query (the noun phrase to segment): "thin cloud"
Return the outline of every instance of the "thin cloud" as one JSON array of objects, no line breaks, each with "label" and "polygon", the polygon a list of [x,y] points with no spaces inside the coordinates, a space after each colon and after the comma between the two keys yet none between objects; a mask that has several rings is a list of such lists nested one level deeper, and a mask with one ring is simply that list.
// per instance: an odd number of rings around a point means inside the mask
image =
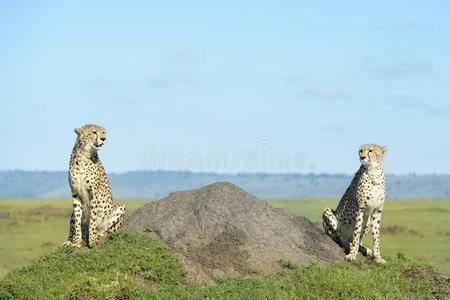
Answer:
[{"label": "thin cloud", "polygon": [[285,77],[284,79],[284,83],[289,86],[296,87],[305,83],[306,81],[310,76],[304,73],[297,73],[295,74],[291,74]]},{"label": "thin cloud", "polygon": [[429,62],[416,60],[403,60],[383,61],[379,61],[369,60],[368,65],[369,69],[376,74],[388,77],[396,77],[414,75],[421,75],[428,74],[432,73],[433,69],[433,65]]},{"label": "thin cloud", "polygon": [[171,64],[181,66],[195,66],[202,65],[206,63],[206,58],[203,54],[195,52],[180,52],[176,53],[167,59],[165,63],[167,64]]},{"label": "thin cloud", "polygon": [[199,84],[202,81],[194,74],[172,74],[168,75],[150,75],[147,81],[147,86],[153,88],[166,88],[179,86],[183,86]]},{"label": "thin cloud", "polygon": [[310,87],[308,88],[304,88],[299,90],[298,94],[300,98],[320,100],[323,101],[332,102],[346,99],[350,97],[350,94],[346,91],[339,89],[330,88],[322,87]]},{"label": "thin cloud", "polygon": [[166,88],[178,86],[183,86],[199,84],[201,81],[198,75],[200,66],[206,62],[205,56],[194,52],[179,52],[163,60],[162,61],[158,71],[148,77],[146,84],[148,87],[155,88]]},{"label": "thin cloud", "polygon": [[88,83],[86,88],[88,93],[91,94],[93,94],[114,88],[116,86],[114,82],[110,80],[106,79],[96,79],[89,82]]},{"label": "thin cloud", "polygon": [[311,76],[304,73],[299,73],[295,74],[292,74],[284,78],[284,82],[288,87],[294,91],[297,96],[303,99],[314,100],[318,100],[322,101],[331,102],[343,100],[348,98],[352,95],[348,91],[338,88],[323,86],[319,86],[311,84]]},{"label": "thin cloud", "polygon": [[421,112],[430,115],[450,115],[450,106],[435,106],[431,105],[424,101],[419,100],[413,97],[402,96],[400,97],[392,98],[391,101],[398,107],[405,109],[413,110]]},{"label": "thin cloud", "polygon": [[322,133],[329,134],[338,133],[343,131],[346,129],[342,126],[336,125],[325,125],[317,128],[318,131]]},{"label": "thin cloud", "polygon": [[127,97],[113,96],[115,97],[111,97],[103,98],[104,99],[100,100],[101,102],[106,104],[127,107],[134,107],[142,105],[143,104],[139,101],[135,99]]},{"label": "thin cloud", "polygon": [[418,20],[404,20],[396,23],[389,27],[389,31],[392,33],[399,33],[403,34],[406,33],[410,34],[427,33],[431,31],[432,30],[432,26],[430,24],[422,22]]},{"label": "thin cloud", "polygon": [[158,88],[164,88],[170,86],[174,84],[174,82],[168,78],[160,76],[150,76],[148,80],[147,79],[147,84],[149,87]]}]

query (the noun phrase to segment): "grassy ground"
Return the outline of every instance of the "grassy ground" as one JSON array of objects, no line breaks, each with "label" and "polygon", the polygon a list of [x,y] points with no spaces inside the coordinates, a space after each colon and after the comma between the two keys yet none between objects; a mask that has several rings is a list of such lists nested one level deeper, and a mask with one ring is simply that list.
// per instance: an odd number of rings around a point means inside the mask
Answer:
[{"label": "grassy ground", "polygon": [[[401,252],[412,258],[430,263],[446,274],[450,274],[450,201],[446,200],[394,200],[386,202],[382,216],[381,247],[383,253],[391,256]],[[318,224],[321,222],[321,213],[325,207],[335,208],[337,204],[337,200],[329,200],[312,199],[299,201],[289,200],[277,200],[270,203],[275,206],[286,208],[293,213],[305,216]],[[370,233],[365,239],[365,244],[371,247],[372,241]]]},{"label": "grassy ground", "polygon": [[[0,278],[12,269],[27,263],[53,250],[67,239],[69,226],[70,209],[72,205],[70,199],[0,199]],[[127,215],[150,200],[123,200],[127,205]]]},{"label": "grassy ground", "polygon": [[411,262],[402,256],[395,258],[388,258],[387,265],[376,265],[373,261],[365,260],[350,264],[344,262],[325,267],[314,265],[300,268],[286,261],[279,263],[286,269],[266,276],[261,275],[250,278],[225,280],[212,287],[201,286],[186,282],[185,273],[182,267],[168,247],[141,234],[120,231],[113,235],[99,248],[75,250],[61,248],[16,271],[9,273],[0,283],[0,299],[352,299],[448,299],[450,292],[448,280],[438,274],[431,268],[415,262]]},{"label": "grassy ground", "polygon": [[[41,255],[49,253],[54,250],[67,238],[69,213],[72,201],[68,199],[0,199],[0,278],[14,268],[28,263]],[[432,263],[445,273],[450,274],[450,205],[450,201],[428,200],[394,200],[386,203],[382,218],[382,252],[393,257],[398,252],[402,252],[409,257]],[[316,222],[320,222],[320,217],[324,207],[335,207],[338,200],[308,199],[301,200],[270,200],[271,205],[285,208],[296,214],[303,215]],[[126,204],[129,214],[138,207],[148,202],[148,200],[119,200]],[[370,245],[370,237],[366,242]]]}]

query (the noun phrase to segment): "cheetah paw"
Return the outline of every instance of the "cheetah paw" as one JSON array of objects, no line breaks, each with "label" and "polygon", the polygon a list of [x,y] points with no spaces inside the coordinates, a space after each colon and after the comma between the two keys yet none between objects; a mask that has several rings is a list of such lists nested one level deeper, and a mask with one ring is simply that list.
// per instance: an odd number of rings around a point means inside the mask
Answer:
[{"label": "cheetah paw", "polygon": [[89,241],[88,246],[89,248],[93,248],[97,246],[98,246],[100,241],[97,239],[96,239],[92,241]]},{"label": "cheetah paw", "polygon": [[66,241],[61,245],[64,247],[68,247],[81,248],[82,246],[82,244],[80,243],[75,243],[69,240],[67,241]]},{"label": "cheetah paw", "polygon": [[345,260],[349,262],[351,262],[355,260],[356,256],[357,255],[349,254],[347,256],[346,254]]},{"label": "cheetah paw", "polygon": [[379,264],[384,264],[387,262],[381,257],[375,257],[375,262]]}]

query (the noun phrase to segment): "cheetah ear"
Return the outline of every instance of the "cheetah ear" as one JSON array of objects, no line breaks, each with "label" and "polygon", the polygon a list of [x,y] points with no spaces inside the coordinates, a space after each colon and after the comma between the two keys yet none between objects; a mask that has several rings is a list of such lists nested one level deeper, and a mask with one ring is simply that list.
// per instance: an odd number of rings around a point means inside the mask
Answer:
[{"label": "cheetah ear", "polygon": [[388,152],[388,148],[385,146],[380,148],[382,148],[383,155],[384,155]]},{"label": "cheetah ear", "polygon": [[77,135],[80,135],[81,131],[81,129],[79,128],[75,128],[74,131]]}]

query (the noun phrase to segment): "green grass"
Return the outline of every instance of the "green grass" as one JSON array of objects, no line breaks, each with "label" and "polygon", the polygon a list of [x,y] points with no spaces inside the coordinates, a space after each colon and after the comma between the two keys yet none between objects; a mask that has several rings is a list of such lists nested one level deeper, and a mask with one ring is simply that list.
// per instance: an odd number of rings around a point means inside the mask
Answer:
[{"label": "green grass", "polygon": [[315,264],[304,267],[300,267],[285,261],[280,263],[286,270],[267,275],[241,279],[228,279],[209,287],[188,283],[182,266],[168,247],[141,234],[127,232],[122,230],[111,236],[99,248],[76,250],[60,248],[28,265],[10,273],[0,282],[0,299],[164,299],[350,299],[432,299],[438,297],[444,299],[450,296],[449,286],[441,276],[425,265],[409,261],[401,255],[396,258],[388,258],[387,264],[380,266],[369,260],[363,260],[356,263],[339,263],[326,267]]},{"label": "green grass", "polygon": [[[427,264],[431,263],[443,271],[450,274],[450,217],[450,201],[415,200],[387,201],[383,215],[382,249],[389,263],[380,267],[367,259],[359,257],[356,263],[340,263],[325,267],[314,264],[306,267],[299,267],[288,261],[279,262],[285,271],[250,278],[225,280],[214,286],[206,287],[187,282],[184,270],[172,252],[166,246],[143,235],[121,231],[109,237],[101,247],[94,249],[70,250],[57,247],[67,238],[68,221],[71,205],[71,200],[47,199],[0,199],[0,277],[13,270],[0,281],[0,299],[179,299],[291,299],[295,298],[318,299],[404,299],[408,298],[417,299],[450,298],[449,284]],[[269,200],[272,205],[285,208],[296,214],[305,216],[319,224],[323,207],[336,207],[337,199],[314,199],[288,200]],[[127,205],[128,214],[149,200],[119,200]],[[402,251],[407,257],[396,254]]]},{"label": "green grass", "polygon": [[[12,269],[25,264],[53,250],[67,239],[69,224],[70,210],[72,205],[70,199],[0,199],[0,278]],[[127,205],[127,215],[150,200],[123,200]]]},{"label": "green grass", "polygon": [[[67,238],[69,217],[71,206],[71,199],[0,199],[0,278],[13,269],[28,263],[37,258],[52,251]],[[384,254],[393,256],[398,252],[404,253],[409,257],[431,263],[441,271],[450,274],[450,201],[434,200],[391,200],[386,202],[382,218],[382,250]],[[282,199],[278,200],[270,200],[271,204],[278,207],[283,207],[296,214],[305,216],[314,222],[320,224],[322,211],[326,206],[334,208],[337,204],[337,199]],[[150,200],[138,200],[120,199],[127,207],[127,215]],[[371,238],[367,237],[366,244],[371,245]]]},{"label": "green grass", "polygon": [[[446,200],[390,200],[386,201],[382,217],[381,249],[383,254],[390,255],[394,255],[400,251],[409,257],[432,264],[445,274],[450,274],[450,201]],[[275,200],[270,202],[272,205],[285,208],[295,214],[302,215],[321,225],[321,213],[325,207],[335,208],[338,200],[306,199],[304,200]],[[365,239],[365,244],[371,246],[372,241],[370,233]]]},{"label": "green grass", "polygon": [[35,262],[15,272],[6,277],[0,289],[0,298],[20,298],[25,299],[32,295],[39,299],[47,299],[56,298],[63,295],[69,298],[90,299],[94,296],[99,299],[127,298],[124,296],[136,296],[146,294],[142,286],[163,286],[176,284],[184,274],[183,268],[168,247],[145,236],[121,232],[110,237],[104,246],[93,250],[84,249],[76,251],[71,249],[61,248],[49,255],[42,257]]},{"label": "green grass", "polygon": [[[28,263],[34,259],[52,251],[67,238],[69,217],[71,206],[71,199],[0,199],[0,278],[13,269]],[[386,202],[382,218],[382,250],[384,254],[393,256],[398,252],[404,253],[409,257],[431,263],[443,272],[450,274],[450,201],[430,200],[392,200]],[[320,225],[322,212],[325,206],[335,208],[338,200],[334,199],[281,199],[279,200],[269,200],[271,204],[278,207],[283,207],[296,214],[305,216]],[[150,200],[143,199],[139,200],[119,199],[127,206],[127,215]],[[366,237],[366,244],[371,245],[371,237]]]}]

